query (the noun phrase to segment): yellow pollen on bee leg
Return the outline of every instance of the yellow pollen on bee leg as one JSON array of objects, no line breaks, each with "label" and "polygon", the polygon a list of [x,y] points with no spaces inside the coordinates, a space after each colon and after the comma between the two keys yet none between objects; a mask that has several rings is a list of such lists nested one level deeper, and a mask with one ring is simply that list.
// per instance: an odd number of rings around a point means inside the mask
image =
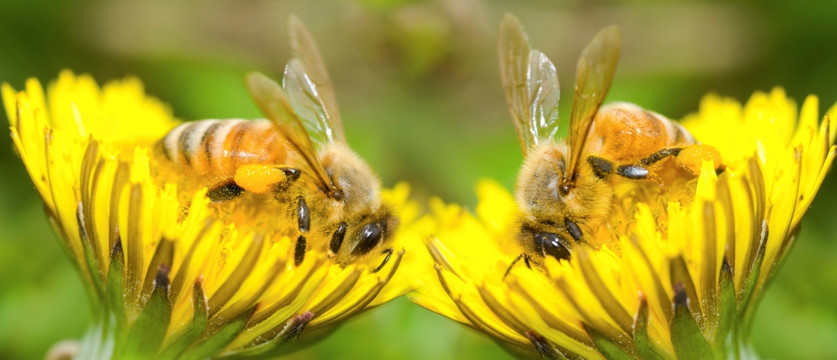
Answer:
[{"label": "yellow pollen on bee leg", "polygon": [[237,169],[234,178],[235,183],[239,186],[250,192],[257,193],[265,193],[271,190],[273,186],[283,180],[286,176],[282,170],[275,165],[255,164],[242,165]]},{"label": "yellow pollen on bee leg", "polygon": [[717,169],[721,164],[721,156],[717,149],[709,145],[701,144],[696,144],[685,147],[677,156],[676,159],[679,166],[689,171],[694,175],[699,175],[701,170],[702,161],[712,161],[715,169]]}]

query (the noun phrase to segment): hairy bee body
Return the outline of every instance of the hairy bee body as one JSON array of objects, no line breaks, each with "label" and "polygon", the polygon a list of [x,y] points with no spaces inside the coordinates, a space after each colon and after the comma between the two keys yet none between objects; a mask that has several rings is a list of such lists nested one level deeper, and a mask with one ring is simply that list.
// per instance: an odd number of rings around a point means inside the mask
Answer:
[{"label": "hairy bee body", "polygon": [[[295,225],[282,228],[284,232],[299,227],[299,232],[304,233],[308,248],[315,247],[331,252],[341,264],[367,254],[383,236],[365,241],[351,241],[349,246],[342,246],[344,238],[353,239],[364,238],[362,232],[385,232],[394,228],[397,224],[388,208],[381,203],[380,194],[381,185],[371,168],[343,143],[329,143],[317,155],[324,171],[341,191],[340,199],[328,196],[311,175],[306,172],[292,185],[271,196],[285,204],[279,214],[285,214]],[[285,136],[268,120],[215,119],[189,122],[174,128],[160,142],[160,148],[164,156],[170,163],[178,168],[181,176],[197,180],[198,184],[210,188],[235,184],[236,172],[247,165],[288,166],[298,169],[305,169],[307,165]],[[299,206],[305,206],[304,219],[298,220],[308,224],[300,225],[292,221],[301,216]],[[336,238],[334,233],[342,233]]]},{"label": "hairy bee body", "polygon": [[256,120],[228,119],[226,120],[204,120],[185,123],[173,129],[161,140],[160,145],[163,155],[180,170],[189,175],[200,179],[202,184],[211,188],[230,183],[241,166],[252,164],[289,164],[289,146],[273,124],[267,120]]},{"label": "hairy bee body", "polygon": [[616,181],[645,181],[658,184],[657,190],[665,189],[666,183],[691,179],[698,175],[704,162],[713,161],[717,173],[724,170],[719,153],[711,146],[699,144],[685,128],[663,116],[629,103],[602,105],[615,74],[621,47],[621,33],[615,26],[601,30],[583,51],[578,60],[569,135],[565,140],[556,141],[560,88],[555,67],[543,53],[530,47],[529,41],[518,20],[507,14],[501,23],[498,41],[500,73],[508,104],[525,159],[516,184],[516,197],[521,213],[519,240],[523,252],[512,264],[521,259],[528,264],[547,256],[568,260],[576,244],[597,238],[613,208]]},{"label": "hairy bee body", "polygon": [[677,146],[687,146],[695,143],[695,139],[685,128],[662,115],[644,109],[634,104],[621,102],[604,105],[599,111],[594,119],[586,145],[585,154],[600,154],[604,157],[617,163],[635,163],[662,149]]},{"label": "hairy bee body", "polygon": [[[267,120],[205,120],[186,123],[171,130],[159,143],[158,150],[175,171],[160,171],[161,175],[171,173],[181,183],[208,188],[207,194],[221,218],[234,220],[238,225],[264,227],[278,234],[295,238],[294,261],[297,266],[304,261],[306,252],[313,248],[330,255],[336,263],[347,265],[383,256],[383,261],[372,272],[380,271],[395,251],[389,245],[397,225],[397,218],[390,208],[381,201],[381,183],[371,168],[351,150],[346,142],[335,96],[322,59],[311,36],[299,20],[291,16],[288,24],[293,58],[286,64],[282,85],[257,72],[247,76],[248,90]],[[246,201],[233,200],[244,194]]]},{"label": "hairy bee body", "polygon": [[[614,177],[609,175],[614,172],[613,168],[604,169],[600,167],[614,164],[637,164],[662,150],[674,148],[686,148],[696,144],[694,137],[682,126],[661,115],[644,109],[634,104],[619,102],[603,106],[593,120],[582,155],[572,187],[562,189],[571,150],[565,142],[545,142],[535,147],[529,152],[518,176],[516,198],[524,214],[524,225],[529,233],[546,233],[566,235],[567,240],[579,237],[567,228],[574,226],[583,234],[593,234],[606,219],[612,206]],[[590,159],[606,159],[607,163],[595,162]],[[653,179],[653,173],[645,178]],[[674,159],[677,166],[679,159]]]},{"label": "hairy bee body", "polygon": [[[613,190],[609,179],[601,178],[594,175],[591,166],[583,164],[579,167],[579,174],[575,186],[571,191],[564,193],[561,188],[563,175],[567,166],[566,154],[569,154],[567,145],[562,142],[549,142],[537,146],[531,150],[518,175],[516,187],[516,199],[523,215],[522,235],[526,238],[538,233],[558,234],[565,240],[570,241],[573,236],[567,236],[566,219],[570,219],[586,233],[600,224],[600,220],[606,218],[610,208]],[[521,242],[527,247],[533,243],[525,240]]]}]

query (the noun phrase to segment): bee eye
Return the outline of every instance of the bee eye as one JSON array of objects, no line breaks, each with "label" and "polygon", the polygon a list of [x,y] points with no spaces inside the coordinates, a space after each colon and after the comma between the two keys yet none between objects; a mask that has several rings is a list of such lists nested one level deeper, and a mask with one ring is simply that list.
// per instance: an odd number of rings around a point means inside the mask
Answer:
[{"label": "bee eye", "polygon": [[355,245],[351,252],[352,255],[360,255],[365,254],[372,250],[380,241],[383,236],[384,230],[384,225],[378,222],[375,222],[364,225],[359,231],[356,236]]},{"label": "bee eye", "polygon": [[567,241],[559,236],[558,234],[552,233],[537,233],[534,237],[536,248],[540,250],[543,256],[552,256],[558,260],[566,259],[566,260],[570,259],[570,253],[567,247]]}]

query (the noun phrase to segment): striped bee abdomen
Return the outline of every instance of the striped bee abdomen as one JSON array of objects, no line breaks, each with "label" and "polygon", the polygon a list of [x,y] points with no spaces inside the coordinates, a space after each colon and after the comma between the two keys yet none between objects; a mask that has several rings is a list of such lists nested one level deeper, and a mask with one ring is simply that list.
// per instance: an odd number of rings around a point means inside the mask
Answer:
[{"label": "striped bee abdomen", "polygon": [[213,182],[232,179],[239,166],[250,164],[282,164],[288,155],[284,140],[271,122],[264,120],[253,120],[231,119],[229,120],[204,120],[184,123],[170,131],[161,141],[163,155],[180,170]]},{"label": "striped bee abdomen", "polygon": [[661,115],[641,108],[633,104],[627,103],[612,103],[601,108],[595,118],[587,144],[587,153],[601,154],[613,161],[620,163],[633,163],[661,149],[674,146],[690,145],[695,143],[695,139],[685,128]]}]

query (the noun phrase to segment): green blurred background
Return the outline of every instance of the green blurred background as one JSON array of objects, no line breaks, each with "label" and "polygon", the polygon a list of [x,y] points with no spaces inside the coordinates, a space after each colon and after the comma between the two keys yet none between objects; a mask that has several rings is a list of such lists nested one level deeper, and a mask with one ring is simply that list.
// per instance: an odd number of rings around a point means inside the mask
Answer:
[{"label": "green blurred background", "polygon": [[[745,101],[753,91],[782,86],[800,102],[810,93],[820,95],[822,112],[837,99],[837,2],[685,1],[523,1],[453,0],[267,1],[177,1],[161,0],[44,2],[23,0],[0,0],[0,79],[20,89],[27,76],[50,82],[63,67],[93,75],[100,83],[133,74],[145,81],[147,92],[170,104],[177,118],[190,119],[259,116],[243,87],[242,74],[253,69],[278,77],[289,54],[284,25],[287,14],[296,13],[307,23],[322,50],[336,88],[349,142],[379,173],[387,186],[404,179],[410,182],[417,201],[433,195],[474,207],[473,183],[488,176],[511,188],[522,160],[499,83],[495,46],[496,29],[503,13],[512,12],[521,19],[534,45],[553,59],[563,82],[562,120],[569,109],[574,65],[580,50],[599,28],[614,23],[623,27],[623,57],[609,99],[632,101],[677,119],[696,109],[700,97],[710,90]],[[0,164],[3,176],[0,192],[0,359],[42,358],[49,346],[59,340],[80,337],[88,323],[89,309],[78,279],[48,226],[37,196],[6,135],[0,137]],[[827,178],[804,223],[802,236],[761,306],[753,332],[753,346],[762,357],[780,359],[837,358],[837,272],[831,260],[837,251],[832,239],[837,230],[832,199],[837,189],[834,173]],[[324,341],[293,354],[291,358],[412,358],[421,359],[504,358],[509,356],[487,338],[400,299],[350,321]]]}]

